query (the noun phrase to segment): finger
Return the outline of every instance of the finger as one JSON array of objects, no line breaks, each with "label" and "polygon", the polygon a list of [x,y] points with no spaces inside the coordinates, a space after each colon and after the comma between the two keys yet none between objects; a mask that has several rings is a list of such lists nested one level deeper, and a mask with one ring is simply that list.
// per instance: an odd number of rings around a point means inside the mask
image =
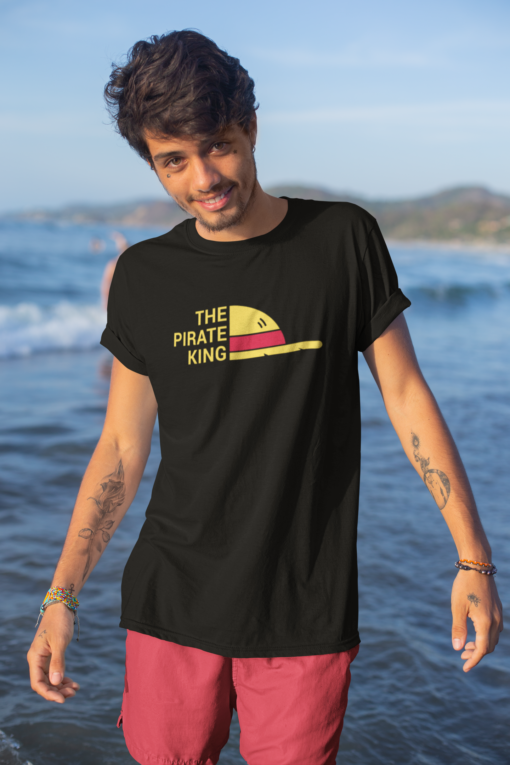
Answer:
[{"label": "finger", "polygon": [[31,688],[37,693],[47,700],[59,703],[64,703],[65,698],[62,692],[56,688],[52,687],[49,683],[45,675],[44,679],[32,681]]},{"label": "finger", "polygon": [[467,612],[465,607],[460,607],[452,604],[452,645],[455,650],[461,650],[464,646],[467,636]]},{"label": "finger", "polygon": [[41,654],[33,654],[29,652],[28,656],[30,680],[32,689],[39,693],[41,688],[46,689],[47,685],[47,677],[46,666],[49,662],[49,658]]},{"label": "finger", "polygon": [[47,700],[50,701],[61,704],[65,703],[65,696],[58,691],[49,687],[45,693],[41,693],[40,695]]},{"label": "finger", "polygon": [[72,687],[76,690],[80,690],[80,685],[69,677],[64,677],[63,682],[62,680],[63,685],[68,685]]},{"label": "finger", "polygon": [[489,637],[488,633],[483,633],[481,634],[477,634],[475,648],[470,658],[466,662],[463,667],[464,673],[469,671],[480,662],[484,655],[488,654],[489,644]]},{"label": "finger", "polygon": [[64,696],[60,693],[59,689],[51,686],[49,682],[47,671],[50,659],[46,647],[42,646],[38,647],[38,651],[30,650],[27,657],[29,665],[30,680],[32,689],[45,699],[59,703],[63,703],[65,700]]},{"label": "finger", "polygon": [[33,690],[47,700],[59,701],[61,703],[65,700],[62,695],[56,688],[52,688],[49,684],[47,676],[42,669],[38,668],[32,673],[31,671],[31,686]]},{"label": "finger", "polygon": [[494,650],[499,641],[500,630],[500,626],[498,623],[494,623],[491,629],[490,636],[490,643],[489,652],[495,651]]},{"label": "finger", "polygon": [[49,669],[49,680],[52,685],[57,686],[62,683],[65,673],[65,643],[56,643],[51,646],[52,651]]}]

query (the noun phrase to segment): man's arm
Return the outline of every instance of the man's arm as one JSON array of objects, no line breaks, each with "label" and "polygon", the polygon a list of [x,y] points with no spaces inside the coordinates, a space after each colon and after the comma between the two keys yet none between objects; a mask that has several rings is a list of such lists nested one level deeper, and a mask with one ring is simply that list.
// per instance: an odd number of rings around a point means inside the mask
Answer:
[{"label": "man's arm", "polygon": [[[157,405],[149,378],[131,371],[114,358],[106,417],[102,433],[82,480],[61,556],[50,587],[64,587],[77,595],[104,551],[135,496],[150,452],[151,441],[157,410]],[[29,664],[32,689],[47,699],[61,703],[73,695],[80,686],[64,676],[65,651],[73,635],[74,615],[63,603],[54,603],[46,609],[27,657]]]},{"label": "man's arm", "polygon": [[[400,314],[385,331],[363,354],[381,392],[390,419],[410,461],[426,485],[440,509],[452,535],[460,558],[491,563],[491,549],[482,525],[467,475],[455,444],[437,403],[420,370],[404,316]],[[463,648],[462,659],[466,659],[463,668],[466,672],[478,663],[485,654],[494,650],[503,627],[502,608],[493,577],[482,575],[474,571],[459,570],[452,589],[452,610],[453,618],[452,639],[455,650]],[[466,643],[468,616],[473,620],[477,641]]]}]

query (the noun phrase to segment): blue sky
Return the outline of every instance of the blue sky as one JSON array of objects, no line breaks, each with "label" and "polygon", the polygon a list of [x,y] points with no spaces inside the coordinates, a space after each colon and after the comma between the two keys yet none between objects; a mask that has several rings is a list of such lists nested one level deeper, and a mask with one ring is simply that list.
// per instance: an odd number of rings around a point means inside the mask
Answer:
[{"label": "blue sky", "polygon": [[102,93],[112,61],[120,61],[134,41],[175,29],[194,28],[209,36],[231,54],[239,57],[254,79],[258,101],[259,135],[256,158],[263,187],[280,182],[302,182],[379,198],[414,196],[454,185],[478,183],[510,194],[510,2],[506,0],[426,0],[359,0],[271,1],[229,3],[113,0],[74,2],[67,0],[0,0],[0,116],[1,158],[0,211],[83,202],[113,201],[165,196],[153,173],[113,131],[104,108]]}]

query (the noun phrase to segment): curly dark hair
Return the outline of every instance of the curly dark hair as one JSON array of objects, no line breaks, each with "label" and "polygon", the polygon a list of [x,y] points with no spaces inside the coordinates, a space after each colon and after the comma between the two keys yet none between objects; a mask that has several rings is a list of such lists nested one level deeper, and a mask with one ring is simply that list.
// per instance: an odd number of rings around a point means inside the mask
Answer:
[{"label": "curly dark hair", "polygon": [[133,149],[152,164],[152,159],[144,137],[145,131],[157,137],[174,136],[211,136],[232,125],[238,125],[246,131],[258,105],[255,101],[254,83],[238,60],[220,49],[211,39],[193,30],[173,31],[135,43],[128,53],[125,66],[112,65],[112,71],[104,92],[108,110],[115,124],[117,132],[125,138]]}]

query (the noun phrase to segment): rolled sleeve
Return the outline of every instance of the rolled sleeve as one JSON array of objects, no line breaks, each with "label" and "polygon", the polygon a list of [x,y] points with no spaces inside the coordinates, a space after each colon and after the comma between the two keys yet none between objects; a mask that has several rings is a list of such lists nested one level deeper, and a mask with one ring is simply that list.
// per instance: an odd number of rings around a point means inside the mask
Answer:
[{"label": "rolled sleeve", "polygon": [[121,341],[114,333],[111,328],[107,325],[103,332],[99,343],[106,348],[125,366],[132,371],[144,375],[148,374],[145,363],[136,357],[123,345]]},{"label": "rolled sleeve", "polygon": [[358,350],[361,352],[365,351],[384,331],[399,314],[411,305],[411,301],[405,296],[399,288],[396,292],[392,294],[386,302],[381,307],[376,314],[362,332],[358,339]]},{"label": "rolled sleeve", "polygon": [[125,253],[117,261],[112,279],[108,297],[107,314],[107,323],[100,340],[100,344],[106,348],[127,368],[139,374],[148,375],[145,359],[139,348],[139,331],[136,308],[137,298],[134,279],[129,277],[129,270],[125,266]]},{"label": "rolled sleeve", "polygon": [[397,274],[387,247],[377,223],[370,232],[366,249],[360,264],[360,291],[356,345],[358,351],[363,352],[376,340],[399,314],[411,305],[411,301],[404,295],[399,287]]}]

